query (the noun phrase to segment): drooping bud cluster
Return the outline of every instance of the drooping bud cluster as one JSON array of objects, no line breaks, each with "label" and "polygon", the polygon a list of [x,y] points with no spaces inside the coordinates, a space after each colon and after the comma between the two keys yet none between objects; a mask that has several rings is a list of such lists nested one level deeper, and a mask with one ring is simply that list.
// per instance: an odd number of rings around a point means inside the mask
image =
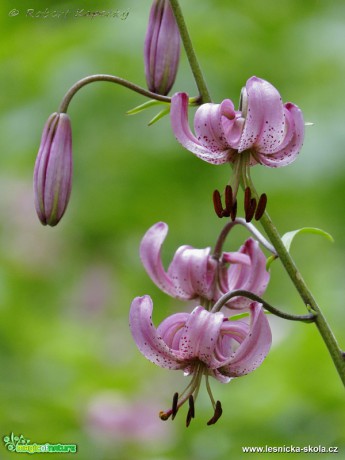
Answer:
[{"label": "drooping bud cluster", "polygon": [[175,80],[178,68],[180,53],[180,34],[169,0],[154,0],[151,9],[144,47],[144,52],[145,74],[148,87],[150,91],[163,95],[168,94]]},{"label": "drooping bud cluster", "polygon": [[55,226],[61,219],[66,209],[70,196],[72,181],[72,137],[70,119],[68,115],[64,113],[53,113],[48,119],[44,128],[34,170],[34,183],[35,205],[37,214],[42,224],[45,225]]}]

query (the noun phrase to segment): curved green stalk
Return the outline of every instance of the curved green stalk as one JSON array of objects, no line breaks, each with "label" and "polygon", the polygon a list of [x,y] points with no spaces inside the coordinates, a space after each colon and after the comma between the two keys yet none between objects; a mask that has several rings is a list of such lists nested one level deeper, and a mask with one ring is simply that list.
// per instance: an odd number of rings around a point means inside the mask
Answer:
[{"label": "curved green stalk", "polygon": [[263,299],[255,294],[249,291],[240,289],[240,290],[231,291],[223,295],[214,305],[210,313],[215,313],[221,310],[222,307],[231,299],[235,297],[244,297],[250,299],[263,305],[266,310],[275,315],[284,319],[294,321],[299,321],[308,323],[315,322],[317,317],[317,313],[310,313],[307,315],[295,315],[284,312],[278,308],[274,307],[268,303]]},{"label": "curved green stalk", "polygon": [[[284,246],[282,239],[267,212],[266,210],[260,221],[269,239],[273,245],[286,271],[297,290],[308,310],[316,313],[316,317],[314,321],[327,348],[331,356],[340,377],[345,387],[345,362],[343,353],[328,323],[315,299],[302,276],[290,254]],[[246,178],[253,194],[257,199],[258,196],[249,174]]]},{"label": "curved green stalk", "polygon": [[189,34],[178,0],[170,0],[170,2],[176,21],[178,25],[181,37],[190,66],[196,83],[200,94],[202,103],[211,102],[211,98],[207,88],[206,83],[204,78],[195,53]]},{"label": "curved green stalk", "polygon": [[172,102],[170,97],[160,95],[149,91],[137,85],[122,78],[116,76],[105,74],[96,74],[94,75],[88,76],[80,80],[71,87],[65,95],[60,105],[59,110],[60,113],[65,113],[67,110],[70,102],[74,95],[83,87],[88,84],[99,81],[105,81],[113,83],[118,84],[138,93],[143,95],[149,98],[164,102]]}]

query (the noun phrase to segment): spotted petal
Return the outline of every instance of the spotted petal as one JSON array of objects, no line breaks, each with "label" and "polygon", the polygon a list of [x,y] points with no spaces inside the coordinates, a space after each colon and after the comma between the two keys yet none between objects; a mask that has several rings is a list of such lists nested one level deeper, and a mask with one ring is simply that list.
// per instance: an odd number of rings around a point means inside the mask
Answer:
[{"label": "spotted petal", "polygon": [[281,148],[270,155],[264,155],[259,152],[258,155],[260,163],[270,167],[276,167],[285,166],[294,161],[302,147],[304,139],[304,121],[302,111],[295,105],[291,103],[287,103],[285,106],[286,119],[288,123],[286,138],[288,142],[281,146]]},{"label": "spotted petal", "polygon": [[[244,339],[240,336],[238,340],[240,344],[236,351],[224,362],[220,370],[221,373],[230,377],[237,377],[248,374],[257,368],[263,361],[267,355],[271,346],[272,338],[270,327],[266,316],[261,305],[257,303],[253,303],[250,307],[251,317],[251,321],[248,333]],[[231,320],[222,327],[222,334],[228,333],[233,334],[233,327]]]},{"label": "spotted petal", "polygon": [[263,153],[270,153],[274,152],[284,139],[285,131],[285,121],[283,105],[279,92],[268,82],[257,77],[252,77],[247,81],[245,89],[246,93],[247,107],[243,109],[246,110],[244,127],[238,149],[239,152],[253,148]]},{"label": "spotted petal", "polygon": [[231,129],[229,125],[234,123],[236,118],[236,113],[234,110],[234,106],[231,100],[227,99],[220,104],[207,103],[200,106],[195,113],[194,122],[194,128],[198,141],[211,152],[216,152],[219,150],[227,150],[229,147],[224,133],[223,118],[228,121],[227,130]]},{"label": "spotted petal", "polygon": [[212,360],[214,350],[221,326],[222,326],[224,315],[219,312],[214,314],[207,311],[202,307],[198,305],[190,315],[181,334],[180,345],[180,351],[183,358],[188,361],[197,358],[204,363],[209,366]]},{"label": "spotted petal", "polygon": [[168,231],[168,227],[164,222],[159,222],[151,227],[143,237],[140,248],[140,253],[143,265],[153,282],[164,292],[176,298],[183,300],[191,299],[200,296],[208,298],[211,296],[211,288],[215,273],[215,262],[209,256],[210,252],[210,248],[200,249],[196,249],[190,246],[181,246],[176,252],[167,272],[165,272],[161,259],[161,248]]},{"label": "spotted petal", "polygon": [[[228,161],[228,152],[221,143],[218,143],[213,136],[209,146],[207,141],[203,143],[191,132],[188,121],[188,95],[185,93],[177,93],[172,97],[171,104],[171,123],[174,134],[178,141],[188,150],[206,162],[214,164],[221,164]],[[220,129],[215,127],[218,123],[218,118],[216,121],[210,120],[211,126],[209,125],[207,129],[208,133],[214,129]],[[204,118],[204,113],[199,115]]]},{"label": "spotted petal", "polygon": [[149,360],[160,367],[171,369],[179,369],[183,368],[183,363],[179,357],[178,352],[171,349],[164,341],[155,328],[152,322],[152,312],[153,306],[151,298],[147,295],[142,297],[136,297],[131,304],[129,323],[132,335],[140,352]]}]

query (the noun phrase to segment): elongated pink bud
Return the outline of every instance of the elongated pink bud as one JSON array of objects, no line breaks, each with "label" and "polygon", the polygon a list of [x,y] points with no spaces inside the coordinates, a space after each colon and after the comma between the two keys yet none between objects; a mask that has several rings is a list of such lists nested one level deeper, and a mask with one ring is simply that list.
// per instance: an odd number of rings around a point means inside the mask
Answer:
[{"label": "elongated pink bud", "polygon": [[164,95],[168,94],[174,83],[176,76],[179,62],[180,52],[180,34],[169,0],[154,0],[151,8],[148,26],[145,40],[144,51],[145,74],[148,88],[153,92]]},{"label": "elongated pink bud", "polygon": [[55,226],[61,219],[66,209],[70,196],[72,180],[72,143],[71,126],[69,116],[64,113],[53,113],[48,119],[44,128],[34,170],[34,182],[35,204],[37,214],[42,224],[45,225]]}]

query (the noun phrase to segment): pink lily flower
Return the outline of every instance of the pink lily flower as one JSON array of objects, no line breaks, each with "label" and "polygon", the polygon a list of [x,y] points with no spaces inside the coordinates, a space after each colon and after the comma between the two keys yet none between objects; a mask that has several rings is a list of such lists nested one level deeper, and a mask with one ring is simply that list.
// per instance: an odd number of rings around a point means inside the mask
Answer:
[{"label": "pink lily flower", "polygon": [[249,166],[260,164],[270,167],[278,167],[287,165],[295,160],[302,146],[304,137],[304,122],[302,113],[298,106],[289,102],[284,104],[279,93],[276,88],[266,81],[256,77],[250,77],[242,91],[239,111],[235,110],[231,100],[226,99],[219,104],[207,103],[200,106],[195,113],[194,122],[195,136],[190,129],[188,121],[188,95],[184,93],[177,93],[172,97],[171,106],[171,122],[173,131],[177,139],[184,147],[203,160],[209,163],[218,164],[229,162],[234,164],[234,175],[230,183],[227,187],[225,211],[222,206],[219,192],[215,190],[214,197],[215,211],[219,217],[230,216],[234,220],[236,215],[237,205],[236,199],[239,186],[241,181],[246,190],[244,205],[246,218],[248,222],[255,216],[256,221],[262,217],[267,203],[266,193],[261,195],[258,204],[255,198],[251,198]]},{"label": "pink lily flower", "polygon": [[176,370],[183,370],[186,375],[192,375],[192,380],[180,396],[175,392],[171,409],[160,413],[161,419],[165,420],[170,417],[174,418],[179,408],[188,400],[190,404],[186,422],[188,426],[195,413],[194,405],[199,389],[202,377],[205,376],[207,390],[214,409],[214,416],[209,420],[208,425],[215,423],[221,415],[222,411],[220,402],[214,400],[208,380],[210,375],[222,383],[227,383],[233,378],[245,375],[253,371],[262,363],[269,351],[272,339],[268,321],[260,304],[254,302],[249,306],[250,316],[249,324],[245,320],[229,321],[222,312],[211,313],[199,305],[190,313],[178,313],[168,317],[156,329],[152,322],[153,303],[149,296],[134,298],[131,306],[129,319],[131,332],[139,350],[148,360],[161,367]]},{"label": "pink lily flower", "polygon": [[[246,241],[237,252],[223,252],[218,259],[211,255],[211,248],[198,249],[185,245],[178,248],[166,272],[161,261],[161,247],[167,235],[168,227],[164,222],[158,222],[147,231],[142,240],[140,247],[140,254],[142,262],[148,274],[152,280],[162,291],[175,298],[182,300],[190,300],[198,297],[214,302],[227,292],[242,289],[252,292],[260,296],[265,292],[270,276],[266,269],[266,258],[259,246],[258,242],[251,238]],[[234,297],[225,305],[229,308],[245,308],[252,302],[248,299],[241,297]]]},{"label": "pink lily flower", "polygon": [[280,94],[275,87],[266,81],[256,77],[250,77],[242,91],[240,107],[236,112],[232,100],[226,99],[220,104],[208,103],[201,105],[195,113],[194,122],[195,135],[191,132],[188,122],[188,95],[184,93],[177,93],[172,97],[171,108],[171,121],[173,131],[178,141],[187,149],[206,162],[220,164],[228,162],[235,163],[244,151],[249,153],[248,164],[253,165],[258,163],[271,167],[285,166],[295,160],[302,146],[304,135],[304,122],[302,112],[295,104],[289,103],[283,104]]}]

